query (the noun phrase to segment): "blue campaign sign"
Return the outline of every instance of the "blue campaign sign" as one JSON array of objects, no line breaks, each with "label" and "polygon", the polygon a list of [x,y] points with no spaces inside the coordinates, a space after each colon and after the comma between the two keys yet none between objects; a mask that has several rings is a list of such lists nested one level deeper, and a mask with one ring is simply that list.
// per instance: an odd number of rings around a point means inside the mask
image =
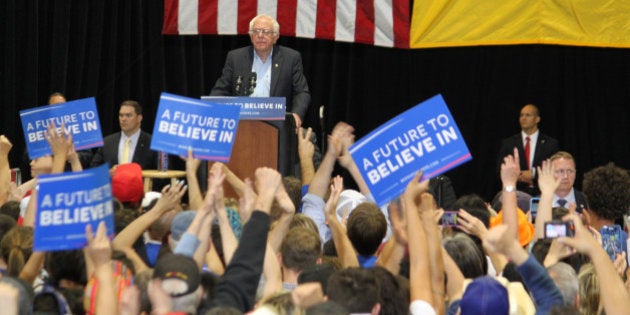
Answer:
[{"label": "blue campaign sign", "polygon": [[34,251],[48,251],[78,249],[83,248],[87,243],[85,233],[86,224],[91,224],[94,232],[101,221],[105,221],[107,229],[107,236],[114,237],[114,214],[110,179],[107,164],[81,172],[72,172],[59,174],[45,175],[38,176],[37,207],[36,224],[34,234]]},{"label": "blue campaign sign", "polygon": [[238,126],[240,107],[208,102],[166,93],[161,94],[152,137],[151,150],[162,151],[181,156],[186,156],[188,149],[192,147],[193,155],[198,159],[227,162],[229,161]]},{"label": "blue campaign sign", "polygon": [[209,102],[240,106],[241,108],[239,119],[242,120],[284,120],[286,111],[286,97],[246,97],[224,96],[202,96],[201,99]]},{"label": "blue campaign sign", "polygon": [[418,170],[424,171],[422,180],[430,179],[472,159],[465,142],[448,108],[441,95],[436,95],[399,115],[373,131],[352,146],[350,152],[369,188],[377,204],[381,206],[402,193],[409,182]]},{"label": "blue campaign sign", "polygon": [[45,133],[49,124],[52,122],[59,128],[63,122],[67,131],[72,134],[74,144],[77,151],[95,147],[103,146],[103,140],[100,123],[96,106],[95,98],[86,98],[53,105],[48,105],[20,111],[20,116],[27,147],[30,159],[34,159],[42,156],[53,154],[45,137]]}]

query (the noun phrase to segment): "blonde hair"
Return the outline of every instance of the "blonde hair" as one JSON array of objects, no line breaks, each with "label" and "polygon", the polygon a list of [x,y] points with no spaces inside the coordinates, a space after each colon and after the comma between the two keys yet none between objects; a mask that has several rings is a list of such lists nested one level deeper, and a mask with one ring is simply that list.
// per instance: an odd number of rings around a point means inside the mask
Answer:
[{"label": "blonde hair", "polygon": [[578,288],[579,302],[578,311],[579,309],[580,314],[589,315],[599,315],[600,297],[600,286],[598,281],[598,277],[595,271],[593,264],[589,263],[582,266],[578,274],[579,290]]}]

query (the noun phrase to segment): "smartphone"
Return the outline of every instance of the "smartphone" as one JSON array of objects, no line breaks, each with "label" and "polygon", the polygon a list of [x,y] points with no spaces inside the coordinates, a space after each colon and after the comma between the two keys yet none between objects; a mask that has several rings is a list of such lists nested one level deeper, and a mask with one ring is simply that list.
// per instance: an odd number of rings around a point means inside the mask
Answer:
[{"label": "smartphone", "polygon": [[544,227],[545,239],[552,239],[560,237],[573,237],[575,229],[572,221],[563,221],[553,220],[555,221],[545,222]]},{"label": "smartphone", "polygon": [[627,248],[626,240],[623,239],[623,234],[620,225],[613,225],[611,226],[603,226],[600,231],[602,239],[602,245],[604,249],[610,257],[612,261],[615,261],[617,254],[621,254],[622,252],[626,252]]},{"label": "smartphone", "polygon": [[530,202],[529,207],[532,218],[533,221],[536,217],[538,210],[539,203],[540,199],[539,197],[532,197],[531,199],[530,197]]},{"label": "smartphone", "polygon": [[458,212],[456,211],[444,211],[440,221],[442,226],[457,226],[458,224]]}]

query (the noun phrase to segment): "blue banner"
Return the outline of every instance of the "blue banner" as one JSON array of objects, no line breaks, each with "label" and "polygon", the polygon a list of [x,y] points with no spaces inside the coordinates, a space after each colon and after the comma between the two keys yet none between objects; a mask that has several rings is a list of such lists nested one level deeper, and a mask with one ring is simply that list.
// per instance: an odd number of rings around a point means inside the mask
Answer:
[{"label": "blue banner", "polygon": [[402,193],[411,179],[418,170],[424,171],[422,180],[430,179],[472,159],[465,142],[441,95],[436,95],[399,115],[373,131],[352,146],[350,152],[369,188],[377,204],[381,206]]},{"label": "blue banner", "polygon": [[208,96],[202,96],[200,99],[214,103],[219,103],[227,105],[233,105],[240,106],[241,108],[239,119],[242,120],[284,120],[286,111],[286,97],[242,97]]},{"label": "blue banner", "polygon": [[103,146],[103,140],[100,123],[96,106],[95,98],[86,98],[53,105],[47,105],[20,111],[20,116],[30,160],[43,156],[52,154],[48,143],[44,135],[50,122],[54,122],[59,131],[63,122],[67,131],[72,134],[74,144],[77,151],[95,147]]},{"label": "blue banner", "polygon": [[91,224],[95,232],[100,221],[105,221],[107,229],[107,236],[114,237],[114,215],[111,186],[109,172],[107,164],[81,172],[73,172],[39,176],[38,180],[36,224],[34,234],[34,251],[49,251],[79,249],[84,247],[87,243],[85,233],[86,224]]},{"label": "blue banner", "polygon": [[152,136],[151,149],[157,151],[162,151],[181,156],[187,156],[188,149],[192,148],[194,157],[205,160],[228,162],[230,157],[239,121],[239,107],[208,102],[166,93],[162,93],[161,95]]}]

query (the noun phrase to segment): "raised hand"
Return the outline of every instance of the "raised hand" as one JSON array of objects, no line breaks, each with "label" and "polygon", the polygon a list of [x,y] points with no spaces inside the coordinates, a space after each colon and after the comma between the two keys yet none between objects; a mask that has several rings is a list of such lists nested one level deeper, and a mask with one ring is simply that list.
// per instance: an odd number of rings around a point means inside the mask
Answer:
[{"label": "raised hand", "polygon": [[513,154],[505,157],[503,162],[501,166],[501,179],[504,187],[509,186],[515,186],[520,174],[520,166],[518,150],[514,147]]}]

